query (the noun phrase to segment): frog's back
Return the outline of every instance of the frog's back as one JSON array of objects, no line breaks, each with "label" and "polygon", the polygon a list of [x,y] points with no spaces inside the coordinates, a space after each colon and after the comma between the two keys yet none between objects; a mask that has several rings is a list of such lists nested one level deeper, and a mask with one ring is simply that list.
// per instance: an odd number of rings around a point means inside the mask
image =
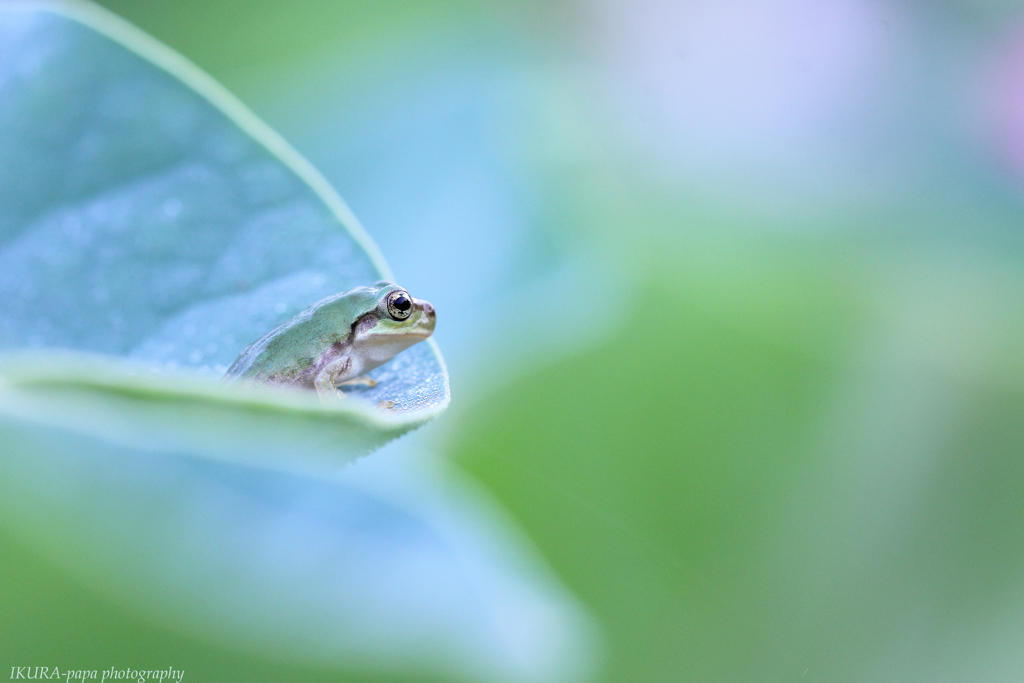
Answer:
[{"label": "frog's back", "polygon": [[364,311],[372,310],[376,302],[374,289],[362,287],[325,298],[281,325],[246,347],[225,374],[225,378],[243,377],[273,384],[311,385],[321,360],[328,353],[340,353],[349,340],[352,324]]},{"label": "frog's back", "polygon": [[302,320],[297,316],[268,333],[242,351],[238,358],[228,370],[225,377],[246,377],[266,382],[287,383],[297,381],[303,370],[313,365],[318,354],[318,348],[315,343],[315,335],[308,318]]}]

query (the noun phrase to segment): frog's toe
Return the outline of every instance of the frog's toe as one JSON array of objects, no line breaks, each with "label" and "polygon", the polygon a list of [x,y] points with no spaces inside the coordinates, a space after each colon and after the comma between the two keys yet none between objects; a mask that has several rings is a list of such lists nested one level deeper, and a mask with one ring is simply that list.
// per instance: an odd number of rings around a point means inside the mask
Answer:
[{"label": "frog's toe", "polygon": [[393,400],[381,400],[377,405],[378,408],[387,409],[394,409],[396,404]]},{"label": "frog's toe", "polygon": [[364,376],[348,380],[339,383],[338,386],[352,386],[361,385],[372,388],[377,386],[377,381],[369,377]]},{"label": "frog's toe", "polygon": [[329,405],[336,404],[337,401],[345,399],[345,394],[338,389],[334,388],[321,390],[322,389],[317,388],[318,397],[322,405]]}]

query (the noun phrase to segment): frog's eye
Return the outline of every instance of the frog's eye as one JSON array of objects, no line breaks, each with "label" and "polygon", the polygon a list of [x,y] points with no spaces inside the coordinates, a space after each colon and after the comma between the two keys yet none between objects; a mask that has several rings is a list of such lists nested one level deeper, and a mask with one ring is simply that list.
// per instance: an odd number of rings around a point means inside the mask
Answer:
[{"label": "frog's eye", "polygon": [[406,291],[402,290],[397,290],[390,293],[387,298],[387,306],[389,315],[396,321],[402,321],[407,319],[411,315],[413,304],[412,299]]}]

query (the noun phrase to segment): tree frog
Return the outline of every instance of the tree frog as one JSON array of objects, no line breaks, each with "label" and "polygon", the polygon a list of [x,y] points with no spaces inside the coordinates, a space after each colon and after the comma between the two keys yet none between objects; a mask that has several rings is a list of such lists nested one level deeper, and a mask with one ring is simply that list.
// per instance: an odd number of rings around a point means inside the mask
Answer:
[{"label": "tree frog", "polygon": [[[371,287],[359,287],[324,298],[246,347],[224,375],[225,381],[244,378],[272,385],[315,388],[323,402],[343,398],[336,386],[343,384],[377,385],[375,381],[362,375],[388,361],[402,351],[431,335],[435,327],[436,315],[433,306],[428,302],[412,298],[406,290],[390,282],[379,282]],[[384,401],[380,407],[393,407],[393,403]]]}]

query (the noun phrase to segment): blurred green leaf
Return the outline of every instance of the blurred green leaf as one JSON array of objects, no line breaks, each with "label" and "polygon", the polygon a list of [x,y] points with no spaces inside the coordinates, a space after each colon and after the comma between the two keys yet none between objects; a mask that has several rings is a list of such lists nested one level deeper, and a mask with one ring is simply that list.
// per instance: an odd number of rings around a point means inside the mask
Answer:
[{"label": "blurred green leaf", "polygon": [[1021,644],[1024,506],[1023,314],[1024,272],[1017,263],[970,250],[845,250],[775,239],[775,248],[757,243],[746,258],[733,248],[723,260],[690,243],[687,256],[665,254],[666,267],[642,291],[621,333],[598,348],[524,377],[463,415],[453,453],[507,504],[575,592],[592,607],[608,633],[608,680],[864,680],[919,681],[1015,680],[1024,665]]}]

